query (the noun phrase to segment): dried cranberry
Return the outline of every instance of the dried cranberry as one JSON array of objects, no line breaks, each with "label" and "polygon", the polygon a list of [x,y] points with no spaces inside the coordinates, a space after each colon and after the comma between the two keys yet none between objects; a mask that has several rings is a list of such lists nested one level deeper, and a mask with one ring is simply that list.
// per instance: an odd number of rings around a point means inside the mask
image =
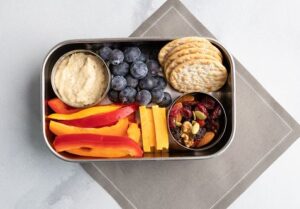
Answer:
[{"label": "dried cranberry", "polygon": [[190,104],[183,104],[183,108],[188,110],[192,110],[192,105]]},{"label": "dried cranberry", "polygon": [[173,109],[181,109],[183,106],[181,102],[174,104]]},{"label": "dried cranberry", "polygon": [[206,125],[205,126],[208,131],[212,130],[212,121],[209,117],[207,120],[206,118]]},{"label": "dried cranberry", "polygon": [[192,116],[192,111],[188,109],[183,108],[182,111],[182,115],[186,118],[190,119]]},{"label": "dried cranberry", "polygon": [[182,121],[189,121],[190,119],[183,116],[182,119]]},{"label": "dried cranberry", "polygon": [[199,122],[200,127],[203,127],[205,124],[205,120],[197,120],[198,124]]},{"label": "dried cranberry", "polygon": [[172,108],[170,112],[171,117],[172,116],[175,116],[180,113],[181,113],[182,107],[183,107],[182,103],[176,103]]},{"label": "dried cranberry", "polygon": [[213,109],[214,109],[214,107],[216,102],[213,98],[209,97],[205,97],[201,100],[201,104],[202,102],[203,104],[206,108],[210,110]]},{"label": "dried cranberry", "polygon": [[175,120],[175,118],[171,116],[169,118],[169,125],[171,129],[176,127]]},{"label": "dried cranberry", "polygon": [[175,115],[181,114],[181,111],[183,110],[179,109],[172,109],[170,112],[170,116],[175,117],[177,116]]},{"label": "dried cranberry", "polygon": [[213,120],[211,123],[211,129],[215,132],[217,132],[220,126],[219,121],[217,120]]},{"label": "dried cranberry", "polygon": [[213,110],[212,114],[212,118],[215,119],[220,117],[222,113],[222,110],[220,106],[219,105]]},{"label": "dried cranberry", "polygon": [[198,103],[197,105],[197,109],[202,112],[207,116],[209,115],[207,110],[204,104],[202,103]]}]

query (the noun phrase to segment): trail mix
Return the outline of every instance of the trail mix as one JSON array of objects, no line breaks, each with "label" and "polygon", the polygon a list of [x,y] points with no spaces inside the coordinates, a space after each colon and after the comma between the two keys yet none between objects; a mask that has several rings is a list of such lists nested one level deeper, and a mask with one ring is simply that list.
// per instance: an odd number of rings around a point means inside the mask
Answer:
[{"label": "trail mix", "polygon": [[169,121],[169,125],[171,132],[173,136],[178,142],[187,147],[192,148],[199,148],[211,142],[214,138],[218,132],[220,127],[220,116],[223,114],[222,109],[218,103],[212,97],[206,96],[197,101],[194,96],[186,95],[176,102],[173,106],[170,112]]}]

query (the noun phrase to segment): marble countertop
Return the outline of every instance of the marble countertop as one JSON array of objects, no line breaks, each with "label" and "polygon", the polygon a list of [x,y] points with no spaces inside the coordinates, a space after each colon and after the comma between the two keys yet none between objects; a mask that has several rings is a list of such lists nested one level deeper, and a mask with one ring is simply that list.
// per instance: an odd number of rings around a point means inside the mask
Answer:
[{"label": "marble countertop", "polygon": [[[48,50],[60,41],[77,38],[126,37],[161,5],[165,1],[135,0],[126,0],[100,1],[94,0],[80,1],[65,0],[39,1],[30,0],[26,1],[0,1],[0,55],[1,59],[0,64],[1,75],[0,80],[0,98],[1,116],[0,125],[1,135],[0,158],[0,204],[3,209],[59,209],[66,208],[79,209],[83,208],[88,209],[100,208],[111,209],[120,208],[105,190],[101,187],[77,164],[64,162],[58,159],[49,152],[42,138],[39,101],[40,96],[39,79],[42,62]],[[300,73],[298,63],[300,52],[300,2],[296,0],[285,1],[281,0],[245,1],[230,0],[224,1],[186,0],[182,2],[248,69],[274,97],[296,120],[300,123],[300,97],[299,93],[300,85],[299,81]],[[231,209],[246,208],[300,208],[300,201],[298,194],[300,183],[300,142],[298,141],[285,153],[245,192],[230,206]]]}]

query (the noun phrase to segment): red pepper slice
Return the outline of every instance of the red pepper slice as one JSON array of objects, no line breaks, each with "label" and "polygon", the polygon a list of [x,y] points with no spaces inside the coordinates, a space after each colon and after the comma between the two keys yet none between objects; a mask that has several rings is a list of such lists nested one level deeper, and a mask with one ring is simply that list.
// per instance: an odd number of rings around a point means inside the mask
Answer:
[{"label": "red pepper slice", "polygon": [[129,120],[129,122],[134,123],[136,122],[136,116],[134,111],[132,114],[131,114],[127,117]]},{"label": "red pepper slice", "polygon": [[81,110],[82,109],[73,108],[69,106],[64,103],[58,98],[53,98],[55,99],[50,99],[48,102],[48,104],[53,111],[57,113],[64,114],[69,114],[77,112]]},{"label": "red pepper slice", "polygon": [[65,151],[74,154],[82,156],[97,157],[113,158],[126,157],[128,156],[133,157],[143,157],[143,152],[140,147],[139,144],[127,137],[123,136],[110,136],[90,134],[73,134],[69,135],[65,135],[57,136],[52,144],[57,152],[61,152]]},{"label": "red pepper slice", "polygon": [[61,121],[62,123],[73,126],[89,128],[95,127],[99,127],[112,125],[118,121],[120,119],[124,118],[128,116],[136,110],[139,107],[135,104],[127,106],[126,106],[122,108],[106,113],[88,116],[88,117],[77,119],[65,121]]}]

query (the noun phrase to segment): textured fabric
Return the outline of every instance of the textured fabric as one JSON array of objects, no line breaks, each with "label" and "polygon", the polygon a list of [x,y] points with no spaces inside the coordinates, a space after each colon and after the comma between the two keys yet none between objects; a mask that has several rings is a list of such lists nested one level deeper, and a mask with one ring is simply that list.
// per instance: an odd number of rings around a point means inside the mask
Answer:
[{"label": "textured fabric", "polygon": [[[236,69],[236,132],[233,142],[225,152],[216,158],[205,160],[162,161],[118,162],[106,162],[88,163],[82,165],[91,176],[113,196],[122,208],[164,209],[171,208],[187,208],[191,209],[208,208],[225,208],[232,202],[278,157],[300,136],[300,126],[263,88],[246,70],[239,62],[235,59]],[[195,35],[214,37],[179,1],[168,1],[135,31],[131,36],[144,37],[171,37]],[[262,117],[265,123],[255,123]]]}]

